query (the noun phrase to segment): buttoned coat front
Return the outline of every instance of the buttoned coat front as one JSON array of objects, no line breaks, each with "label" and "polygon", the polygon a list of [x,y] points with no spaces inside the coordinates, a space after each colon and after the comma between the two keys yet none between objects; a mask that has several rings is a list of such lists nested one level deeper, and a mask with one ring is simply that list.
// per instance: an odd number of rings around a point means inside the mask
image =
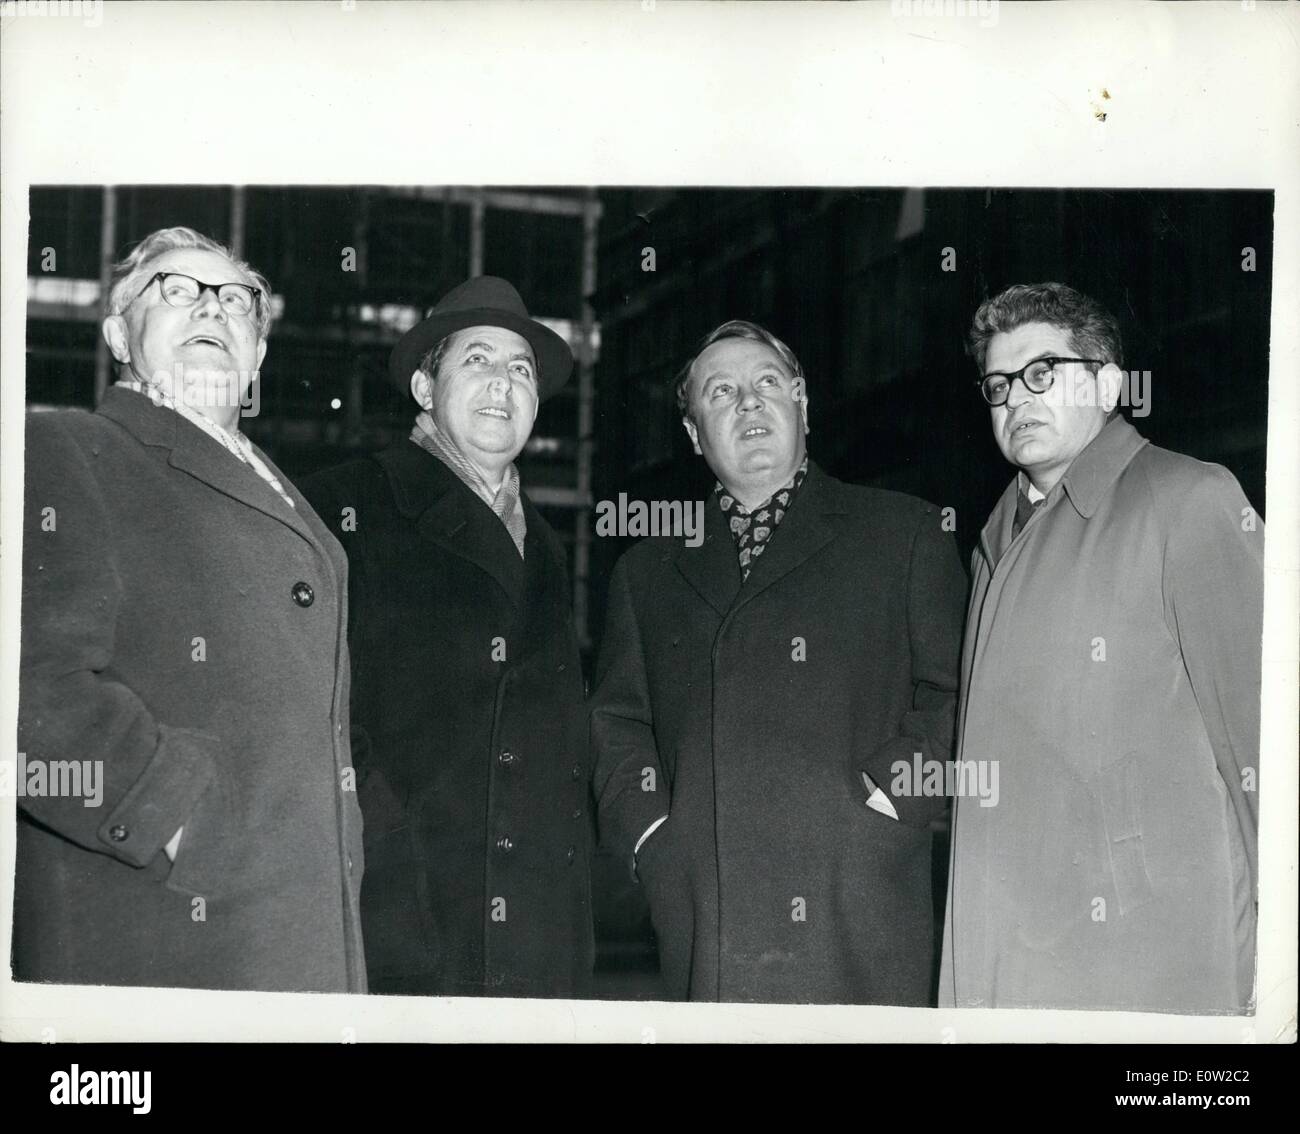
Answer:
[{"label": "buttoned coat front", "polygon": [[[307,503],[277,471],[296,509],[199,427],[138,393],[111,387],[96,413],[68,410],[30,414],[27,431],[19,749],[30,770],[75,762],[102,769],[102,800],[66,795],[19,796],[13,961],[18,980],[268,990],[365,991],[358,905],[363,864],[360,811],[350,790],[345,557]],[[174,864],[162,848],[184,826]]]},{"label": "buttoned coat front", "polygon": [[564,551],[544,518],[523,498],[527,529],[524,559],[494,512],[437,458],[405,438],[375,455],[315,474],[304,481],[304,490],[340,538],[351,565],[353,699],[360,800],[366,820],[367,874],[361,900],[372,991],[429,995],[575,997],[588,994],[594,954],[589,871],[591,818],[583,676],[572,619]]},{"label": "buttoned coat front", "polygon": [[1124,419],[1116,418],[1082,451],[1017,538],[1011,535],[1017,495],[1014,480],[996,506],[976,548],[964,650],[959,739],[961,761],[999,763],[1000,799],[992,808],[965,797],[956,799],[940,1003],[966,1007],[1037,1007],[1207,1013],[1242,1011],[1251,1001],[1254,959],[1263,528],[1228,471],[1148,444]]},{"label": "buttoned coat front", "polygon": [[[672,999],[925,1005],[931,998],[933,934],[930,821],[944,809],[944,798],[908,792],[897,766],[948,759],[951,746],[965,577],[939,510],[908,496],[840,483],[810,463],[808,477],[748,578],[742,583],[736,547],[715,497],[706,500],[703,545],[694,548],[669,537],[646,539],[624,554],[615,568],[591,712],[602,840],[629,863],[637,840],[661,814],[669,817],[643,844],[635,862],[650,906],[666,993]],[[891,797],[898,820],[869,808],[862,772]]]}]

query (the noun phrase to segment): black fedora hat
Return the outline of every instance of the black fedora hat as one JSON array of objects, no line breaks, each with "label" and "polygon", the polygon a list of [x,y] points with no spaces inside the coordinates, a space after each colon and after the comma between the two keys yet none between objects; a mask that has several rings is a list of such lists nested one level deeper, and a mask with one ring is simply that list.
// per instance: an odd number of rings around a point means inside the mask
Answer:
[{"label": "black fedora hat", "polygon": [[573,369],[573,356],[567,343],[561,336],[530,317],[517,290],[506,280],[491,275],[468,279],[448,293],[432,308],[427,317],[404,334],[392,351],[389,362],[390,378],[400,391],[409,391],[411,377],[426,353],[446,336],[456,331],[475,326],[496,326],[515,332],[529,342],[537,359],[539,400],[546,400],[566,383]]}]

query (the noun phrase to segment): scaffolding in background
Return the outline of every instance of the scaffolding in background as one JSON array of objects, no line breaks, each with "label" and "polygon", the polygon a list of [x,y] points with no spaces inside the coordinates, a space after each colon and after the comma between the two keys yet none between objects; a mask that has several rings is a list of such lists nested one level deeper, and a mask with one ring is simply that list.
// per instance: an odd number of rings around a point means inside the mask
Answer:
[{"label": "scaffolding in background", "polygon": [[[371,297],[384,293],[386,281],[376,277],[371,252],[372,241],[383,236],[383,198],[402,198],[466,210],[468,218],[467,276],[484,275],[487,262],[487,235],[495,213],[568,219],[581,226],[580,253],[572,266],[579,299],[576,310],[529,309],[539,318],[561,325],[575,354],[576,383],[557,396],[573,411],[547,417],[553,435],[535,451],[573,455],[571,460],[550,460],[537,484],[528,479],[529,457],[521,458],[530,499],[548,512],[572,554],[573,611],[580,644],[589,649],[594,383],[599,337],[592,301],[597,287],[597,254],[602,205],[593,189],[574,194],[485,187],[358,187],[351,228],[357,290]],[[376,425],[367,414],[367,382],[376,353],[386,353],[400,336],[401,328],[362,320],[360,305],[344,303],[329,321],[298,321],[292,309],[273,322],[271,334],[299,350],[325,355],[343,367],[346,386],[341,427],[316,414],[297,414],[278,401],[270,413],[275,420],[258,429],[258,440],[274,447],[309,441],[349,450],[364,448],[368,438],[392,434],[391,397],[387,417]],[[29,299],[28,317],[60,324],[98,322],[109,288],[112,266],[128,241],[139,239],[158,224],[150,224],[143,232],[124,231],[122,198],[131,188],[105,186],[101,192],[96,305]],[[207,225],[243,259],[249,242],[249,186],[231,186],[227,193],[225,225]],[[85,365],[87,348],[67,335],[54,334],[49,342],[28,342],[31,354],[73,368]],[[112,379],[112,362],[106,343],[97,334],[94,348],[93,401],[97,405]]]}]

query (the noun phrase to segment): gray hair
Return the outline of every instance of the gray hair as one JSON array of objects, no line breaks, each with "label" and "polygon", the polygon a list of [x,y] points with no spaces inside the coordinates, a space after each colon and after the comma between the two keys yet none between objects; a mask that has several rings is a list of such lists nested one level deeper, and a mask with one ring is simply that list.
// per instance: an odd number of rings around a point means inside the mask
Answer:
[{"label": "gray hair", "polygon": [[270,302],[272,294],[270,284],[263,275],[246,262],[235,257],[230,249],[209,237],[187,227],[176,226],[157,230],[145,237],[127,256],[114,266],[108,304],[109,315],[121,315],[144,287],[150,273],[148,269],[151,263],[165,253],[179,249],[196,249],[219,254],[231,262],[247,279],[237,282],[246,282],[262,291],[261,299],[255,306],[258,338],[266,338],[271,322]]},{"label": "gray hair", "polygon": [[791,371],[794,378],[804,378],[803,370],[792,350],[782,341],[769,331],[757,324],[746,320],[730,320],[711,331],[700,341],[690,358],[674,378],[674,391],[678,410],[683,416],[687,416],[689,401],[687,391],[693,366],[703,352],[713,344],[728,339],[742,339],[761,343],[775,352]]}]

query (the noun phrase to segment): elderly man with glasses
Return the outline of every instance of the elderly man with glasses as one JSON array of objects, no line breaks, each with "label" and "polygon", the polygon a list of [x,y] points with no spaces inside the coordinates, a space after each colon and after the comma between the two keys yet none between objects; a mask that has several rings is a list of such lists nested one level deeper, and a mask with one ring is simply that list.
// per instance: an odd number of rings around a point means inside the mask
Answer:
[{"label": "elderly man with glasses", "polygon": [[1000,798],[994,807],[959,795],[954,802],[952,856],[939,998],[941,1006],[1130,1010],[1192,1014],[1248,1012],[1254,987],[1263,527],[1229,471],[1152,445],[1117,413],[1124,380],[1119,326],[1097,302],[1062,284],[1013,286],[978,308],[969,337],[997,446],[1018,471],[994,509],[974,553],[958,722],[958,765],[1000,764]]},{"label": "elderly man with glasses", "polygon": [[269,288],[263,277],[214,241],[185,227],[150,234],[116,269],[102,330],[118,366],[118,378],[94,413],[71,409],[30,415],[27,429],[14,942],[14,977],[28,981],[271,990],[365,991],[365,969],[360,934],[361,821],[350,764],[346,562],[342,549],[298,491],[237,428],[267,346]]}]

